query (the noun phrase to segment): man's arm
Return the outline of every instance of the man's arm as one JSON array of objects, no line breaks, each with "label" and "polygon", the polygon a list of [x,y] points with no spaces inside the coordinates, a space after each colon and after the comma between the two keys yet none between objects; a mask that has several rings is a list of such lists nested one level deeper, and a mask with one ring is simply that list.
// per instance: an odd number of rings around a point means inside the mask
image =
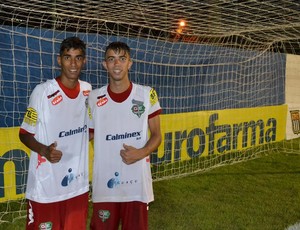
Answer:
[{"label": "man's arm", "polygon": [[124,163],[129,164],[135,163],[137,161],[144,158],[149,155],[158,148],[160,144],[162,139],[161,134],[160,123],[160,119],[159,115],[156,116],[148,120],[148,122],[150,133],[150,137],[149,139],[143,148],[139,149],[134,148],[134,147],[123,144],[124,149],[121,150],[120,153]]},{"label": "man's arm", "polygon": [[52,163],[56,163],[59,162],[62,156],[62,152],[58,150],[56,150],[56,142],[51,144],[52,145],[47,146],[37,141],[32,134],[28,133],[21,133],[20,131],[19,136],[19,137],[22,143],[30,149],[35,152],[45,157],[48,161]]},{"label": "man's arm", "polygon": [[94,129],[89,129],[89,141],[92,141],[94,138]]}]

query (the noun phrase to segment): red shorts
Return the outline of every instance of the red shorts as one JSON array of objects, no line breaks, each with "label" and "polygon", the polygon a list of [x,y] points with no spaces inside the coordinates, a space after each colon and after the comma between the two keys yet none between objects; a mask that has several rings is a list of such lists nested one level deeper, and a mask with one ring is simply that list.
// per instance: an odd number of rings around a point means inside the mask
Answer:
[{"label": "red shorts", "polygon": [[123,225],[122,226],[122,230],[133,230],[131,229],[148,230],[148,205],[145,203],[135,201],[133,202],[109,202],[93,203],[93,212],[90,226],[92,230],[100,230],[104,229],[117,230],[119,229],[119,224]]},{"label": "red shorts", "polygon": [[29,200],[27,204],[27,222],[26,229],[29,230],[37,229],[41,229],[62,230],[60,229],[69,230],[86,230],[88,209],[88,192],[78,196],[64,201],[49,203],[39,203]]}]

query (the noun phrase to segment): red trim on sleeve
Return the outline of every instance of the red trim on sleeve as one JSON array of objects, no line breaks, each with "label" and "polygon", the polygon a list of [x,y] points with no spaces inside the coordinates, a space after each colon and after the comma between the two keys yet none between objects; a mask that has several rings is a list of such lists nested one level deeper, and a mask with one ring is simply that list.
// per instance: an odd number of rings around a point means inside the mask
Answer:
[{"label": "red trim on sleeve", "polygon": [[160,109],[158,110],[153,113],[149,115],[148,116],[148,120],[156,116],[161,114],[162,113],[162,109]]},{"label": "red trim on sleeve", "polygon": [[35,135],[31,133],[22,128],[20,128],[19,133],[22,134],[28,134]]}]

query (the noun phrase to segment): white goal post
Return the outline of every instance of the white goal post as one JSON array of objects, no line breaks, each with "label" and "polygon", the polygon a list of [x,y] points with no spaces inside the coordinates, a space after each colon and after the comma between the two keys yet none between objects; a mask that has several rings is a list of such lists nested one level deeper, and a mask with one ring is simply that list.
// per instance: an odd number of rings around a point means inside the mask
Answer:
[{"label": "white goal post", "polygon": [[8,0],[0,3],[0,207],[0,223],[11,222],[26,216],[24,196],[29,158],[29,151],[19,142],[18,133],[30,95],[34,87],[39,83],[55,77],[60,73],[56,58],[61,41],[68,36],[79,36],[87,45],[87,62],[81,78],[91,83],[94,89],[107,83],[106,73],[101,64],[105,48],[109,42],[118,40],[126,42],[130,46],[134,63],[129,75],[133,82],[152,86],[157,91],[163,111],[162,124],[163,143],[151,157],[154,181],[188,175],[223,165],[251,159],[268,151],[276,150],[280,147],[287,148],[291,151],[299,151],[299,141],[294,139],[289,141],[285,141],[286,121],[289,117],[286,95],[286,70],[287,54],[300,55],[300,3],[295,0],[240,1],[144,0],[139,1],[53,0],[36,0],[24,1]]}]

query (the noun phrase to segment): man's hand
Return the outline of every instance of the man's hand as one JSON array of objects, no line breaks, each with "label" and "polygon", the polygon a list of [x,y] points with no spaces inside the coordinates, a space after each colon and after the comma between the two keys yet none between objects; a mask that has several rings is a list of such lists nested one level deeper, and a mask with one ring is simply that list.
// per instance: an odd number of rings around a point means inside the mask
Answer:
[{"label": "man's hand", "polygon": [[128,165],[132,164],[144,157],[140,154],[139,153],[140,150],[133,147],[134,146],[129,146],[125,144],[123,144],[123,148],[125,148],[120,151],[120,154],[124,163]]},{"label": "man's hand", "polygon": [[48,161],[52,163],[56,163],[59,162],[62,156],[62,152],[61,151],[56,149],[57,143],[55,142],[51,144],[52,145],[47,146],[43,152],[42,156],[44,156]]}]

